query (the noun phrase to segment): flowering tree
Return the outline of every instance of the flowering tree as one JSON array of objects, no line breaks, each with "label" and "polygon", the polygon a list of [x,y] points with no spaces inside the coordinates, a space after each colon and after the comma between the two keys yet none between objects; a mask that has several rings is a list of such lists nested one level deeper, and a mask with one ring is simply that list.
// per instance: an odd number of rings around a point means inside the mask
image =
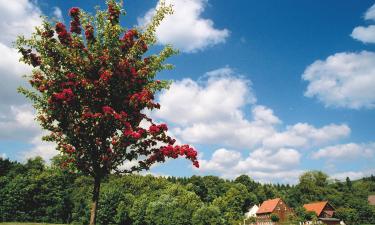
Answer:
[{"label": "flowering tree", "polygon": [[[166,15],[172,13],[171,7],[161,4],[149,26],[143,30],[131,29],[126,30],[118,23],[122,12],[121,5],[113,0],[107,0],[108,11],[97,10],[95,18],[77,8],[72,8],[69,13],[71,19],[69,31],[61,21],[53,25],[46,19],[41,27],[37,27],[35,33],[28,39],[20,36],[15,44],[22,54],[22,61],[35,67],[31,75],[27,77],[33,89],[20,88],[19,91],[32,101],[37,112],[37,118],[43,128],[51,132],[43,140],[56,142],[63,159],[62,166],[73,172],[81,172],[93,177],[94,181],[90,224],[95,224],[101,179],[112,172],[130,173],[149,169],[152,164],[181,156],[191,160],[194,166],[199,167],[196,151],[188,145],[175,145],[175,140],[167,135],[167,126],[163,124],[156,124],[143,111],[161,108],[154,100],[155,93],[169,86],[169,82],[155,80],[156,73],[164,69],[170,69],[172,65],[164,64],[165,60],[176,52],[168,45],[159,54],[145,56],[149,46],[156,44],[155,29]],[[131,161],[133,166],[126,169],[123,164]]]}]

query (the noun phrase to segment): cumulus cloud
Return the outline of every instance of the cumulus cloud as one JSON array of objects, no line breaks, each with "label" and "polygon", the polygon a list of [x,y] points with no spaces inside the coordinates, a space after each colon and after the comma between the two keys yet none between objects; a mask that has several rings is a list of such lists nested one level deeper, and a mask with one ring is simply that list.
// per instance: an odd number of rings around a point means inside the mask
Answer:
[{"label": "cumulus cloud", "polygon": [[34,111],[30,105],[23,105],[19,106],[10,106],[10,113],[2,114],[0,118],[0,140],[30,140],[35,134],[40,132],[40,128],[34,120]]},{"label": "cumulus cloud", "polygon": [[244,158],[241,155],[238,151],[229,150],[221,148],[215,151],[210,160],[200,160],[200,166],[201,164],[200,172],[209,172],[220,173],[221,176],[228,178],[233,178],[242,174],[247,174],[256,179],[263,182],[277,181],[282,182],[295,182],[298,177],[303,171],[296,169],[300,162],[301,154],[296,150],[283,148],[273,151],[275,150],[264,149],[260,148],[250,153],[248,157]]},{"label": "cumulus cloud", "polygon": [[[375,26],[373,25],[371,25],[366,27],[362,26],[355,27],[352,32],[351,37],[355,39],[364,43],[375,43]],[[369,20],[375,20],[375,4],[367,10],[365,14],[364,19]]]},{"label": "cumulus cloud", "polygon": [[363,157],[370,157],[374,156],[375,152],[375,143],[362,144],[352,143],[346,143],[348,144],[343,144],[325,147],[320,149],[312,154],[312,158],[318,159],[322,158],[335,160],[339,159],[352,160],[356,158]]},{"label": "cumulus cloud", "polygon": [[284,125],[281,119],[277,117],[272,109],[266,106],[258,104],[250,81],[244,79],[232,69],[227,66],[207,73],[197,81],[186,79],[174,82],[169,90],[163,92],[157,97],[162,106],[160,111],[153,113],[151,117],[170,123],[172,132],[184,143],[191,143],[199,145],[216,146],[221,147],[207,158],[201,157],[201,166],[199,170],[203,173],[213,173],[228,178],[232,178],[242,174],[247,174],[259,180],[266,182],[272,181],[295,182],[302,171],[299,167],[301,158],[301,151],[308,151],[315,147],[334,143],[350,135],[351,130],[347,124],[328,124],[324,126],[318,127],[302,122],[290,125]]},{"label": "cumulus cloud", "polygon": [[53,10],[53,15],[57,20],[62,21],[64,20],[62,12],[60,8],[58,7],[54,7]]},{"label": "cumulus cloud", "polygon": [[[220,43],[224,43],[229,35],[229,31],[226,29],[215,29],[213,20],[202,18],[201,14],[204,12],[208,0],[167,0],[166,3],[173,5],[174,14],[167,17],[156,30],[157,39],[160,44],[171,44],[175,47],[187,53],[195,52]],[[155,12],[155,8],[151,8],[142,18],[138,18],[138,22],[140,26],[144,26],[149,23]],[[160,5],[159,1],[156,8]]]},{"label": "cumulus cloud", "polygon": [[351,37],[362,42],[367,43],[375,43],[375,25],[371,25],[366,27],[362,26],[355,27],[352,32]]},{"label": "cumulus cloud", "polygon": [[189,78],[174,82],[169,89],[161,94],[159,99],[163,107],[159,110],[155,112],[154,116],[158,118],[165,118],[169,121],[181,125],[194,122],[194,123],[230,119],[235,119],[241,117],[239,108],[248,103],[254,103],[256,99],[251,88],[251,82],[235,77],[232,69],[226,67],[206,73],[207,81],[203,81],[199,83]]},{"label": "cumulus cloud", "polygon": [[311,97],[315,97],[327,107],[341,107],[354,109],[367,108],[374,108],[375,104],[375,94],[374,90],[375,78],[375,53],[366,51],[364,51],[357,53],[349,53],[345,52],[341,53],[337,53],[329,57],[325,60],[317,60],[304,71],[302,78],[309,83],[304,96]]},{"label": "cumulus cloud", "polygon": [[27,65],[22,64],[18,61],[20,56],[16,50],[5,45],[0,42],[0,51],[2,55],[0,58],[0,73],[2,80],[0,84],[0,112],[4,112],[9,110],[9,105],[17,105],[25,103],[24,97],[17,93],[17,87],[21,85],[26,85],[26,83],[22,77],[22,76],[31,72],[31,67]]},{"label": "cumulus cloud", "polygon": [[[10,140],[23,141],[31,146],[29,151],[21,153],[22,158],[34,157],[38,155],[47,160],[56,153],[54,144],[48,143],[43,143],[41,140],[42,133],[41,129],[34,120],[35,114],[34,110],[16,90],[18,86],[25,86],[26,82],[22,79],[22,76],[31,72],[32,68],[19,62],[20,55],[15,49],[11,47],[12,42],[16,40],[17,35],[22,35],[29,36],[33,31],[35,26],[40,25],[42,21],[40,17],[42,12],[34,3],[28,0],[11,0],[13,1],[0,0],[0,28],[2,31],[0,34],[0,51],[2,55],[0,58],[0,73],[2,80],[0,84],[0,140]],[[56,8],[54,12],[55,16],[59,17],[59,10]]]},{"label": "cumulus cloud", "polygon": [[349,127],[345,124],[338,125],[334,124],[327,125],[320,128],[317,128],[309,124],[305,123],[298,123],[292,126],[287,126],[286,130],[282,132],[278,132],[268,137],[263,140],[263,145],[267,147],[274,148],[278,148],[283,146],[290,147],[299,147],[319,145],[331,142],[333,140],[337,140],[341,138],[346,137],[350,134],[351,131]]},{"label": "cumulus cloud", "polygon": [[58,152],[56,149],[56,144],[54,143],[42,141],[41,139],[43,135],[44,134],[40,133],[36,136],[32,137],[32,139],[29,143],[33,146],[31,148],[21,154],[23,159],[33,158],[37,156],[38,156],[42,157],[45,161],[49,162],[52,157],[58,154]]},{"label": "cumulus cloud", "polygon": [[159,96],[159,100],[162,106],[160,110],[154,113],[152,117],[174,124],[172,131],[181,141],[196,144],[215,144],[234,149],[252,149],[258,146],[263,145],[268,148],[295,147],[304,147],[311,146],[313,142],[316,145],[330,142],[349,135],[350,129],[347,125],[343,124],[340,125],[332,124],[318,128],[306,123],[298,123],[294,125],[287,126],[285,130],[279,131],[278,127],[282,122],[274,113],[272,109],[262,105],[256,104],[256,99],[251,86],[251,82],[243,79],[230,68],[226,67],[223,69],[219,69],[205,74],[206,81],[201,79],[197,82],[190,79],[185,79],[173,83],[170,89],[164,92]]},{"label": "cumulus cloud", "polygon": [[31,69],[32,68],[19,62],[20,55],[16,50],[11,47],[11,43],[16,40],[17,35],[29,35],[33,32],[34,27],[41,24],[41,17],[40,19],[41,11],[37,6],[28,0],[16,0],[12,1],[0,0],[0,28],[2,31],[0,34],[0,51],[2,55],[0,58],[0,73],[3,81],[0,84],[0,112],[3,113],[7,111],[9,112],[9,105],[20,105],[25,103],[24,99],[17,93],[16,88],[21,85],[25,84],[21,76],[30,73]]},{"label": "cumulus cloud", "polygon": [[367,20],[374,20],[375,22],[375,4],[373,5],[366,11],[364,19],[365,18]]},{"label": "cumulus cloud", "polygon": [[41,19],[40,17],[41,13],[40,9],[29,0],[14,0],[10,1],[6,0],[0,0],[0,30],[2,31],[0,35],[0,42],[4,44],[9,46],[15,39],[17,35],[24,34],[31,34],[34,27],[41,24]]},{"label": "cumulus cloud", "polygon": [[210,160],[200,160],[201,167],[200,168],[201,171],[212,171],[226,173],[231,173],[230,169],[235,167],[242,158],[240,153],[236,151],[230,150],[224,149],[226,148],[222,148],[217,150],[212,154],[212,156]]}]

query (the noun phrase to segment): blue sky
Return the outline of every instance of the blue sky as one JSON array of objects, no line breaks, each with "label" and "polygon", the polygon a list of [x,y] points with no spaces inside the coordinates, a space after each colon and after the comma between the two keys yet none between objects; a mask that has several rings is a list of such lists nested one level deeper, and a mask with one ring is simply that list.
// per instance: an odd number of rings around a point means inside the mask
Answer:
[{"label": "blue sky", "polygon": [[[241,174],[247,174],[257,180],[265,182],[294,182],[303,171],[314,169],[323,170],[335,178],[351,177],[355,179],[375,172],[375,70],[375,12],[374,1],[322,1],[236,1],[230,4],[223,0],[168,0],[175,5],[175,14],[164,22],[158,31],[159,44],[173,43],[182,52],[168,61],[177,66],[174,70],[161,73],[158,77],[175,81],[170,90],[159,94],[162,110],[151,114],[156,120],[170,124],[171,132],[180,142],[193,144],[201,154],[201,169],[195,170],[184,160],[169,161],[164,165],[158,165],[151,170],[152,174],[181,176],[214,174],[230,179]],[[0,86],[0,155],[19,160],[40,154],[47,159],[54,154],[53,145],[40,143],[41,132],[32,119],[33,113],[26,101],[16,93],[15,88],[23,83],[20,74],[30,70],[16,61],[17,55],[11,47],[10,40],[18,33],[29,33],[31,27],[39,22],[38,15],[42,14],[68,21],[67,12],[74,5],[91,12],[97,4],[104,7],[103,1],[58,1],[40,0],[36,2],[27,0],[8,1],[0,0],[0,17],[4,22],[0,27],[5,32],[0,35],[0,48],[4,54],[0,58],[0,73],[4,78]],[[144,25],[157,5],[157,1],[126,0],[124,5],[128,15],[122,19],[122,24],[127,27]]]}]

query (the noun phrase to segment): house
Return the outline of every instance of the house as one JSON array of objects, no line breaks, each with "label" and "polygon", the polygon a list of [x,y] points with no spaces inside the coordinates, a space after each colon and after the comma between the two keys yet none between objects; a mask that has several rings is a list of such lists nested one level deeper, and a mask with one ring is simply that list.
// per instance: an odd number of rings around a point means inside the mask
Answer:
[{"label": "house", "polygon": [[251,217],[256,217],[256,212],[258,211],[259,207],[258,205],[253,205],[255,206],[251,207],[247,213],[245,213],[245,218],[247,219]]},{"label": "house", "polygon": [[279,222],[283,222],[287,220],[289,215],[293,213],[291,208],[288,207],[284,201],[280,198],[276,198],[276,199],[267,200],[263,202],[256,213],[257,223],[257,224],[262,225],[273,224],[272,220],[271,219],[271,215],[274,214],[278,216],[279,220]]},{"label": "house", "polygon": [[310,211],[315,212],[315,213],[317,216],[319,221],[320,221],[324,224],[333,225],[340,224],[340,220],[336,218],[334,218],[335,212],[335,210],[331,204],[327,201],[321,201],[323,202],[318,202],[306,204],[303,207],[307,210],[305,211]]},{"label": "house", "polygon": [[375,206],[375,195],[369,195],[368,197],[368,201],[369,205]]}]

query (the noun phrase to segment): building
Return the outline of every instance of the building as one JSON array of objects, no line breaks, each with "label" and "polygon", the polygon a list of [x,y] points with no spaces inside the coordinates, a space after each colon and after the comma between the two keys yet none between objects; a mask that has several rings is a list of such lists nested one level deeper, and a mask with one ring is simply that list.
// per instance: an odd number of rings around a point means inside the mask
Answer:
[{"label": "building", "polygon": [[245,218],[247,219],[251,217],[256,217],[256,212],[258,211],[259,207],[258,205],[253,205],[255,206],[251,207],[247,213],[245,213]]},{"label": "building", "polygon": [[369,205],[375,206],[375,195],[372,195],[368,196],[368,201]]},{"label": "building", "polygon": [[257,224],[262,225],[273,224],[272,220],[271,219],[271,215],[274,214],[278,216],[279,220],[279,222],[283,222],[287,220],[289,215],[292,214],[292,211],[281,198],[275,198],[277,199],[268,200],[264,201],[261,205],[256,213],[257,223]]},{"label": "building", "polygon": [[306,204],[303,207],[307,210],[305,211],[310,211],[315,212],[318,218],[318,220],[324,224],[333,225],[340,224],[340,220],[336,218],[334,218],[335,212],[335,210],[333,206],[327,201],[321,201],[323,202],[318,202]]}]

